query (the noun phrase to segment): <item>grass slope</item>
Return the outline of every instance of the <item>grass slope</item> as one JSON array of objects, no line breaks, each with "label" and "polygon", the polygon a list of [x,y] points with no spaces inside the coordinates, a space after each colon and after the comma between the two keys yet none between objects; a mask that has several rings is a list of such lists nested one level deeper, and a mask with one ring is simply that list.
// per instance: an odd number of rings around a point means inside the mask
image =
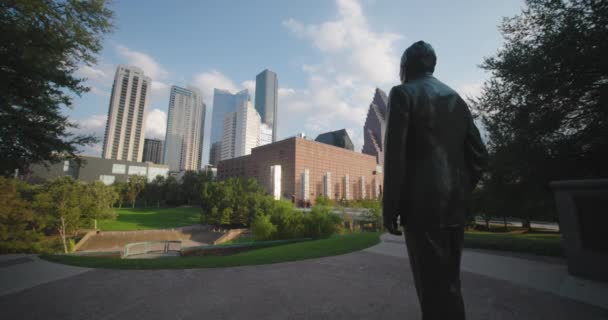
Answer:
[{"label": "grass slope", "polygon": [[197,207],[176,207],[174,208],[148,208],[142,209],[138,208],[132,209],[130,208],[116,209],[117,216],[116,220],[100,220],[97,227],[104,231],[126,231],[135,230],[160,229],[178,227],[200,223],[201,208]]},{"label": "grass slope", "polygon": [[522,234],[516,233],[503,233],[489,232],[469,231],[465,233],[465,239],[464,246],[467,248],[473,248],[494,250],[507,251],[557,257],[562,257],[563,253],[561,243],[561,235],[556,233],[526,233]]},{"label": "grass slope", "polygon": [[196,268],[225,267],[266,264],[301,260],[343,254],[363,249],[379,243],[380,233],[375,232],[371,233],[360,233],[338,236],[327,239],[308,241],[255,250],[228,256],[209,256],[151,259],[119,259],[62,255],[43,255],[42,258],[47,260],[76,266],[98,268],[133,269],[173,269]]}]

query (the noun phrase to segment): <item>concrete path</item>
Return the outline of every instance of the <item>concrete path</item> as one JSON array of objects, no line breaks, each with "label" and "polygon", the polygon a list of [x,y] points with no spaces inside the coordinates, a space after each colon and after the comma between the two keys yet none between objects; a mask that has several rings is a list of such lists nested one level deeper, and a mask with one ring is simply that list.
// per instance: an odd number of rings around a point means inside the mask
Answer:
[{"label": "concrete path", "polygon": [[71,277],[88,271],[92,269],[68,266],[52,263],[39,259],[36,255],[16,254],[10,254],[8,255],[0,255],[0,296],[20,291],[43,284]]},{"label": "concrete path", "polygon": [[[404,247],[399,238],[384,237],[384,243],[366,250],[338,256],[272,265],[209,269],[169,270],[91,270],[78,268],[81,272],[69,277],[8,294],[0,295],[0,311],[3,319],[420,319],[419,308]],[[523,277],[509,275],[508,267],[498,268],[497,264],[508,263],[516,267],[523,259],[477,251],[466,251],[463,264],[463,289],[468,319],[578,319],[608,319],[608,310],[575,300],[547,290],[554,281],[551,275],[539,281],[532,279],[533,285],[522,284]],[[557,270],[565,268],[560,261],[544,261],[540,260],[528,260],[534,267],[525,270],[552,266]],[[0,266],[4,288],[9,268],[40,262],[24,262],[9,266]],[[472,267],[475,263],[484,264],[479,267]],[[498,261],[493,264],[483,259]],[[497,269],[494,275],[489,269]]]},{"label": "concrete path", "polygon": [[[507,253],[501,253],[485,250],[467,250],[463,252],[461,269],[468,272],[510,282],[522,286],[552,293],[586,303],[608,309],[608,283],[603,283],[570,276],[567,272],[567,266],[562,259],[532,256],[519,254],[514,256]],[[381,237],[383,241],[380,245],[366,249],[366,251],[404,258],[407,258],[407,251],[405,247],[405,241],[403,237],[385,234]]]}]

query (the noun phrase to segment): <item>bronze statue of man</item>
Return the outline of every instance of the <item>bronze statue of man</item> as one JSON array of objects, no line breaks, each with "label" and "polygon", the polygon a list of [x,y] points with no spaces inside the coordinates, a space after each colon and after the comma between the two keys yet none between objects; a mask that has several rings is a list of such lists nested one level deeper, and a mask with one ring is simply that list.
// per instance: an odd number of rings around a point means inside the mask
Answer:
[{"label": "bronze statue of man", "polygon": [[401,60],[400,75],[402,84],[394,87],[389,94],[387,126],[385,140],[383,215],[385,228],[392,234],[402,234],[398,229],[398,217],[404,229],[407,249],[424,320],[435,319],[466,319],[460,281],[460,263],[463,244],[465,219],[472,192],[479,180],[487,160],[487,152],[467,104],[454,90],[433,77],[436,61],[435,51],[428,43],[418,41],[405,50]]}]

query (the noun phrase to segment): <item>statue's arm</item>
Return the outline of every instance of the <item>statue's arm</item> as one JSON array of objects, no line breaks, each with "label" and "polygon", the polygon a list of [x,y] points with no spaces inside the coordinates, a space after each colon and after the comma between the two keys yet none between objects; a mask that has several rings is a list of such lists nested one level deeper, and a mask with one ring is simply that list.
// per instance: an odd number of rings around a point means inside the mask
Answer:
[{"label": "statue's arm", "polygon": [[471,176],[471,184],[472,182],[471,190],[474,189],[481,177],[487,165],[488,159],[488,152],[483,142],[479,131],[473,120],[473,118],[469,109],[465,104],[466,115],[468,123],[468,129],[465,144],[465,157]]},{"label": "statue's arm", "polygon": [[385,131],[384,162],[384,178],[383,211],[384,225],[390,231],[397,230],[397,219],[400,214],[404,221],[406,213],[399,206],[403,184],[406,163],[405,154],[406,150],[405,145],[409,123],[409,107],[408,100],[404,93],[398,88],[393,88],[389,94],[387,123],[387,127]]}]

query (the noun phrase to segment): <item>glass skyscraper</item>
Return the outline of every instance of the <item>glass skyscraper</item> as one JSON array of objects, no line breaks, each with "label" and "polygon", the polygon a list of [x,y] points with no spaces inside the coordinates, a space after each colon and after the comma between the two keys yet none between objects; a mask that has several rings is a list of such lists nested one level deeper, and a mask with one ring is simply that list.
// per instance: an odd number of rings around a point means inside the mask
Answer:
[{"label": "glass skyscraper", "polygon": [[165,144],[163,158],[163,162],[168,165],[171,171],[194,170],[199,170],[202,165],[202,157],[205,115],[205,105],[203,101],[201,92],[197,89],[192,87],[187,88],[183,88],[176,86],[172,86],[170,96]]},{"label": "glass skyscraper", "polygon": [[277,129],[277,103],[278,83],[277,74],[274,72],[266,69],[256,76],[255,108],[258,112],[260,114],[262,123],[266,124],[272,128],[272,142],[276,141]]},{"label": "glass skyscraper", "polygon": [[217,143],[221,143],[223,131],[224,117],[226,113],[235,112],[241,106],[250,101],[250,95],[248,90],[246,89],[234,94],[226,90],[219,89],[215,88],[214,91],[214,96],[212,116],[211,124],[210,145],[215,150],[211,150],[209,162],[213,165],[217,165],[218,156],[218,150],[221,154],[221,146]]}]

